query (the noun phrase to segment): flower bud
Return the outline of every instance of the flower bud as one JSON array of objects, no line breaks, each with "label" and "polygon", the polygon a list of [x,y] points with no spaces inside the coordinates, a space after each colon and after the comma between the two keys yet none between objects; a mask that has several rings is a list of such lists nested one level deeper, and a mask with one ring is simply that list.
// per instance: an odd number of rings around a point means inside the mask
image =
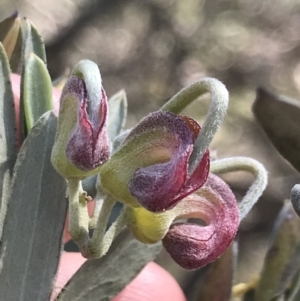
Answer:
[{"label": "flower bud", "polygon": [[182,116],[178,116],[169,112],[158,111],[150,114],[143,119],[130,133],[116,152],[114,153],[109,161],[100,168],[100,180],[102,188],[116,199],[133,207],[138,207],[142,206],[148,210],[154,212],[161,212],[172,208],[182,199],[189,194],[201,187],[205,182],[207,178],[209,170],[209,155],[208,150],[205,154],[193,174],[188,174],[188,164],[190,155],[193,149],[193,144],[200,131],[200,127],[195,121],[190,118]]},{"label": "flower bud", "polygon": [[52,152],[52,163],[59,173],[66,178],[84,178],[96,173],[99,166],[108,160],[110,146],[107,131],[107,115],[108,107],[106,94],[103,88],[100,73],[97,65],[89,61],[81,61],[75,68],[72,75],[68,80],[62,92],[60,103],[60,108],[57,132],[54,146]]}]

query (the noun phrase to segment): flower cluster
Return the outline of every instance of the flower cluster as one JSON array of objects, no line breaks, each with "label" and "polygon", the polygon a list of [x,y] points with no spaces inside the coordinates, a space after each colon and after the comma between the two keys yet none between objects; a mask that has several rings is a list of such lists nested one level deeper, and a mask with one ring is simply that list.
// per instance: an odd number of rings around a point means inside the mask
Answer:
[{"label": "flower cluster", "polygon": [[[195,269],[207,264],[221,255],[234,239],[242,216],[258,199],[266,185],[265,170],[252,160],[250,164],[255,174],[260,175],[260,180],[254,183],[259,189],[250,189],[244,200],[239,205],[227,183],[210,171],[223,172],[240,169],[250,170],[246,159],[241,163],[228,165],[227,160],[222,166],[222,160],[213,162],[211,167],[208,147],[216,131],[219,127],[226,113],[228,101],[228,93],[224,85],[215,79],[205,79],[195,83],[177,94],[160,110],[145,117],[131,130],[122,133],[125,111],[125,93],[120,93],[107,101],[98,66],[89,61],[82,61],[75,68],[64,88],[61,97],[58,129],[52,153],[52,162],[58,172],[68,180],[70,197],[70,231],[73,238],[78,244],[85,257],[101,256],[107,251],[112,240],[125,225],[129,227],[137,239],[144,243],[155,243],[161,240],[165,248],[179,265],[187,269]],[[212,104],[202,130],[194,119],[179,114],[182,109],[204,92],[211,92]],[[81,180],[95,174],[98,174],[98,202],[92,220],[87,216],[85,200],[86,195],[79,184]],[[111,228],[105,233],[106,222],[115,201],[123,203],[123,211]],[[91,239],[88,234],[89,228],[96,228]],[[189,223],[188,218],[197,218],[199,223]],[[114,114],[108,112],[109,107]]]}]

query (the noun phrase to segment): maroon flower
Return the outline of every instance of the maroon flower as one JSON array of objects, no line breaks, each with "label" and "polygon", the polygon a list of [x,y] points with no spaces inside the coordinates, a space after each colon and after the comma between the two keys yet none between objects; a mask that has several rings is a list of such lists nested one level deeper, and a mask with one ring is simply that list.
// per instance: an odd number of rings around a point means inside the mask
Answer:
[{"label": "maroon flower", "polygon": [[209,151],[206,152],[196,169],[192,174],[188,174],[189,159],[192,152],[194,143],[200,131],[200,127],[193,119],[183,116],[178,116],[169,112],[158,111],[150,114],[141,120],[141,121],[131,132],[125,140],[117,152],[111,157],[109,161],[100,168],[100,179],[103,189],[110,194],[116,199],[129,205],[135,207],[142,206],[148,210],[154,212],[160,212],[172,208],[183,198],[201,187],[205,182],[207,178],[209,170]]},{"label": "maroon flower", "polygon": [[[187,197],[179,204],[182,209],[179,217],[190,217],[199,218],[205,222],[205,226],[189,223],[176,223],[172,225],[163,239],[163,245],[177,263],[184,268],[189,269],[196,269],[209,263],[221,255],[228,247],[235,237],[239,224],[239,212],[237,203],[234,195],[228,185],[218,177],[216,175],[210,174],[206,183],[198,192]],[[179,213],[181,208],[178,208]]]}]

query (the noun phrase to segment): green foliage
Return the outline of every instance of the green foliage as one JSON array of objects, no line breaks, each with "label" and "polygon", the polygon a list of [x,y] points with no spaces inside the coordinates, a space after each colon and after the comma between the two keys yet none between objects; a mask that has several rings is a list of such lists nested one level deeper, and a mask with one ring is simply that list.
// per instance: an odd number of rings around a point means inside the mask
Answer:
[{"label": "green foliage", "polygon": [[22,92],[24,108],[26,119],[27,131],[29,132],[39,117],[49,110],[53,110],[52,89],[51,79],[45,64],[38,56],[32,53],[27,56],[24,68],[24,72],[22,86]]}]

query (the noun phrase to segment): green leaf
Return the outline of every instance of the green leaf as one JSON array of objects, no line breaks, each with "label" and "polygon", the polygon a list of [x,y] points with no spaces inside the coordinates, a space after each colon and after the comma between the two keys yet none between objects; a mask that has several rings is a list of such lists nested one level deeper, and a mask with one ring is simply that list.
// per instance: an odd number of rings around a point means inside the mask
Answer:
[{"label": "green leaf", "polygon": [[59,301],[83,301],[109,301],[123,289],[142,269],[148,262],[154,259],[161,249],[161,242],[151,245],[146,245],[139,242],[133,238],[133,236],[129,230],[125,230],[114,241],[107,255],[101,258],[88,260],[78,271],[68,283],[58,298]]},{"label": "green leaf", "polygon": [[37,56],[46,64],[46,55],[45,50],[44,43],[40,35],[36,29],[30,21],[26,20],[24,27],[23,36],[24,34],[24,39],[22,51],[22,69],[21,86],[20,109],[20,122],[21,140],[24,140],[27,135],[27,129],[24,104],[25,106],[23,93],[24,91],[24,76],[26,72],[26,63],[29,56],[33,53]]},{"label": "green leaf", "polygon": [[23,76],[22,88],[22,92],[25,115],[26,123],[28,132],[29,132],[37,120],[46,112],[53,109],[52,88],[52,84],[50,76],[45,64],[38,56],[33,53],[26,59],[25,68]]},{"label": "green leaf", "polygon": [[26,60],[27,56],[28,56],[32,53],[36,54],[46,65],[46,54],[45,50],[44,43],[41,36],[38,32],[37,30],[29,20],[26,20],[24,28],[24,35],[23,54],[22,52],[23,60],[23,65]]},{"label": "green leaf", "polygon": [[282,156],[291,163],[298,172],[300,172],[300,141],[299,137],[300,127],[300,102],[283,96],[276,95],[262,88],[258,88],[255,102],[253,106],[253,111],[257,119],[273,144]]},{"label": "green leaf", "polygon": [[222,256],[209,265],[208,269],[205,274],[204,279],[201,279],[201,283],[199,286],[199,290],[196,297],[192,299],[195,301],[229,301],[231,297],[234,269],[236,264],[237,248],[237,244],[232,244],[222,255]]},{"label": "green leaf", "polygon": [[17,156],[17,139],[15,118],[14,101],[10,78],[9,63],[2,45],[0,42],[0,239],[1,237],[2,229],[4,218],[6,211],[11,182],[12,172]]},{"label": "green leaf", "polygon": [[108,102],[109,106],[108,125],[108,134],[111,140],[112,141],[120,134],[125,125],[127,116],[127,101],[126,94],[124,90],[121,90],[110,98]]},{"label": "green leaf", "polygon": [[273,236],[270,247],[267,252],[260,278],[255,294],[255,301],[269,301],[276,296],[280,296],[285,292],[300,266],[300,220],[292,208],[291,203],[285,204],[276,221],[273,231]]},{"label": "green leaf", "polygon": [[65,180],[55,171],[50,161],[50,157],[56,130],[56,117],[50,112],[42,116],[32,129],[24,143],[19,153],[15,167],[11,194],[3,231],[3,236],[0,248],[0,300],[11,300],[26,301],[30,300],[41,301],[49,300],[54,278],[56,273],[62,245],[62,237],[67,207],[67,201],[65,200],[66,186]]}]

